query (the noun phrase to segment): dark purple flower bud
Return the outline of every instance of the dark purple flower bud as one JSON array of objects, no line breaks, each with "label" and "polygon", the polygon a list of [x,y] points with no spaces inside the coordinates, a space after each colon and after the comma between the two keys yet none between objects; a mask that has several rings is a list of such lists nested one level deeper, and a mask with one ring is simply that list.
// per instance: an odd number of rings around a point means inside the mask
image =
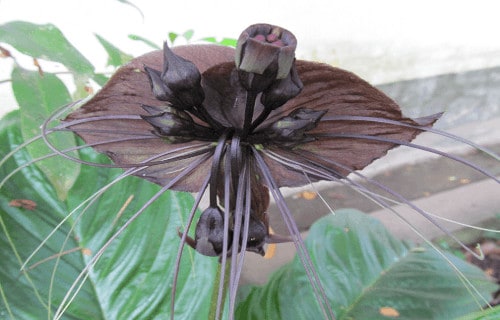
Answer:
[{"label": "dark purple flower bud", "polygon": [[290,72],[286,78],[275,81],[269,88],[264,91],[261,97],[261,103],[267,108],[273,110],[281,106],[291,99],[295,97],[302,91],[303,85],[298,75],[295,65],[293,65]]},{"label": "dark purple flower bud", "polygon": [[181,104],[175,97],[173,93],[161,79],[161,72],[157,70],[144,66],[144,70],[145,70],[149,78],[153,95],[159,100],[163,101],[167,101],[174,105]]},{"label": "dark purple flower bud", "polygon": [[257,24],[249,27],[240,35],[237,45],[235,59],[236,66],[239,72],[240,81],[245,88],[250,91],[259,92],[265,90],[271,83],[277,79],[283,79],[287,77],[293,64],[295,57],[295,51],[297,43],[295,36],[287,30],[276,26],[265,24]]},{"label": "dark purple flower bud", "polygon": [[189,114],[181,110],[169,106],[161,107],[155,107],[142,105],[143,109],[150,113],[150,116],[140,116],[146,121],[153,126],[155,130],[154,133],[171,143],[184,142],[193,140],[195,136],[195,123]]},{"label": "dark purple flower bud", "polygon": [[175,107],[181,109],[189,109],[195,106],[201,105],[204,99],[204,92],[201,86],[201,75],[194,63],[177,55],[168,47],[167,43],[164,43],[164,48],[163,52],[164,58],[163,73],[147,67],[144,68],[149,77],[153,93],[157,99],[170,102]]},{"label": "dark purple flower bud", "polygon": [[328,110],[321,110],[319,111],[301,108],[294,111],[288,115],[278,120],[269,128],[264,133],[272,140],[280,141],[281,145],[291,147],[312,140],[305,135],[306,132],[316,127],[320,120],[327,111]]},{"label": "dark purple flower bud", "polygon": [[164,68],[161,77],[163,81],[178,97],[181,101],[192,106],[198,106],[203,102],[204,96],[203,90],[201,86],[201,75],[194,63],[175,54],[168,46],[165,41],[163,50],[164,54]]}]

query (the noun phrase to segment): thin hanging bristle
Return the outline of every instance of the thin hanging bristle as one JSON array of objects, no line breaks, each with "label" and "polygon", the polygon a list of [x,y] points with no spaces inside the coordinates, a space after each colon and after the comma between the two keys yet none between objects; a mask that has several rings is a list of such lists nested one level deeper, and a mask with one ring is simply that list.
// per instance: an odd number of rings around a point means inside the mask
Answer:
[{"label": "thin hanging bristle", "polygon": [[376,122],[380,123],[406,127],[420,130],[424,132],[428,132],[433,133],[470,146],[477,150],[483,152],[494,159],[500,161],[500,156],[493,151],[472,141],[442,130],[433,127],[423,126],[418,126],[403,122],[394,120],[376,117],[350,116],[327,116],[322,119],[328,121],[355,121]]},{"label": "thin hanging bristle", "polygon": [[198,209],[203,196],[208,186],[210,177],[207,176],[201,187],[201,188],[196,197],[190,212],[188,216],[186,224],[180,238],[180,242],[175,262],[174,273],[171,292],[170,309],[170,319],[174,320],[175,308],[175,300],[178,278],[180,268],[181,260],[185,245],[187,236],[197,210]]},{"label": "thin hanging bristle", "polygon": [[252,149],[256,160],[259,166],[259,168],[274,198],[295,245],[297,249],[298,255],[303,265],[312,287],[315,296],[318,297],[318,302],[325,319],[336,319],[328,299],[321,284],[319,277],[316,272],[299,231],[287,206],[284,199],[276,185],[263,159],[255,148]]}]

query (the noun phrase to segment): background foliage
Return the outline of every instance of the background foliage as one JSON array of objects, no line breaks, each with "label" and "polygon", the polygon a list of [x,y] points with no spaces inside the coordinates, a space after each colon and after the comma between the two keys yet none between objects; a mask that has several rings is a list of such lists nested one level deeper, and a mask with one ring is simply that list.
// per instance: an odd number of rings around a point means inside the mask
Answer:
[{"label": "background foliage", "polygon": [[[93,201],[86,200],[119,176],[121,171],[82,165],[56,157],[36,161],[51,152],[41,141],[17,152],[17,146],[39,134],[39,125],[60,106],[87,95],[90,83],[104,84],[108,76],[97,72],[92,64],[70,43],[56,26],[16,21],[0,26],[0,45],[9,59],[21,53],[34,58],[34,70],[28,70],[15,63],[10,81],[20,108],[0,121],[0,179],[14,175],[0,183],[0,295],[0,314],[2,318],[23,319],[50,318],[77,276],[110,236],[135,212],[159,190],[157,186],[133,177],[118,183]],[[415,248],[394,238],[375,220],[355,210],[346,210],[320,220],[312,227],[307,242],[309,251],[338,319],[413,318],[444,318],[462,315],[480,309],[473,296],[442,257],[429,248]],[[90,272],[87,280],[63,317],[69,319],[121,319],[125,318],[164,319],[169,312],[170,292],[174,260],[179,244],[177,228],[182,228],[193,201],[189,194],[169,192],[161,197],[117,238]],[[245,288],[240,292],[237,319],[297,319],[322,317],[299,258],[275,273],[266,286]],[[185,253],[180,273],[176,304],[176,319],[189,319],[194,314],[206,319],[218,260],[198,255],[189,249]],[[495,287],[479,269],[451,256],[447,255],[477,288],[487,301]],[[109,56],[108,64],[116,68],[132,58],[101,36],[95,35]],[[57,74],[45,72],[38,62],[42,60],[63,64],[76,87],[73,93]],[[47,235],[77,207],[33,258],[25,271],[19,271],[22,264]],[[77,146],[80,142],[70,134],[54,141],[62,149]],[[82,159],[105,162],[109,160],[89,150],[77,152]],[[170,33],[169,40],[174,43],[179,37],[192,41],[193,31],[180,34]],[[469,315],[467,320],[499,315],[498,308],[485,313]],[[12,201],[21,199],[33,201],[35,208],[15,206]],[[130,38],[159,47],[151,41],[131,34]],[[235,44],[233,39],[222,39],[221,44]],[[133,200],[122,210],[130,196]],[[215,43],[215,37],[204,39]]]}]

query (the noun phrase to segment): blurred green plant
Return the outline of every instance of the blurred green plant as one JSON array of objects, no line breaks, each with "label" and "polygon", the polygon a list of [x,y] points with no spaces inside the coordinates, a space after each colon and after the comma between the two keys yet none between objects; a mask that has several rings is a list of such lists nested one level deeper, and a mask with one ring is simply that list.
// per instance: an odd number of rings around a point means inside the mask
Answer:
[{"label": "blurred green plant", "polygon": [[[115,184],[120,177],[120,170],[81,165],[58,157],[40,160],[51,152],[43,142],[24,148],[18,148],[38,135],[38,128],[58,107],[86,95],[89,79],[104,85],[107,75],[95,73],[95,68],[64,36],[56,26],[17,21],[0,26],[0,41],[5,56],[15,61],[10,82],[20,109],[5,116],[0,122],[0,231],[0,314],[3,318],[18,319],[51,318],[72,284],[94,255],[113,234],[159,190],[158,186],[131,176]],[[324,218],[315,223],[306,242],[314,264],[338,319],[437,318],[460,316],[479,309],[482,300],[474,300],[478,293],[487,301],[495,287],[480,269],[450,255],[445,255],[479,291],[475,292],[459,279],[447,261],[430,248],[415,248],[392,237],[376,220],[355,210],[339,210],[336,215]],[[87,280],[64,314],[66,319],[165,319],[170,311],[170,295],[174,262],[179,244],[177,228],[183,228],[193,200],[189,194],[169,192],[158,199],[107,248],[99,262],[89,271]],[[241,290],[236,317],[242,319],[316,319],[321,316],[301,262],[297,258],[274,274],[266,286],[249,286]],[[176,319],[191,319],[194,313],[202,319],[208,316],[218,259],[199,255],[186,248],[180,271],[176,302]],[[15,57],[3,44],[35,59],[41,59],[62,64],[75,82],[76,90],[72,93],[57,74],[38,70],[28,70],[17,64]],[[109,56],[108,64],[116,68],[132,58],[100,36],[95,35]],[[75,152],[81,159],[108,163],[106,157],[88,150]],[[181,34],[169,33],[169,40],[173,43],[182,38],[189,43],[195,32],[189,30]],[[55,141],[62,149],[78,145],[81,141],[70,135],[62,141]],[[27,267],[19,271],[24,262],[53,230],[57,230],[31,259]],[[201,40],[233,46],[235,39],[205,38]],[[131,39],[144,42],[157,49],[153,42],[137,35],[129,35]],[[471,319],[480,319],[481,314],[474,314]],[[483,313],[497,313],[497,308]]]}]

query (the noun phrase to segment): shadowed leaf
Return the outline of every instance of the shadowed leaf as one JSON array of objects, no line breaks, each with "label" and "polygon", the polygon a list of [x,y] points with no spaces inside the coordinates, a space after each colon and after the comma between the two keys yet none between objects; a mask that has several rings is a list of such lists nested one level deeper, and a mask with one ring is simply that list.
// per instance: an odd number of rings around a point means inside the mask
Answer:
[{"label": "shadowed leaf", "polygon": [[[84,166],[65,202],[60,202],[45,176],[34,166],[30,166],[8,181],[0,190],[0,259],[2,263],[0,270],[0,283],[4,294],[0,299],[0,311],[5,316],[6,304],[15,319],[37,319],[52,318],[63,297],[79,273],[107,240],[133,214],[158,191],[160,187],[132,176],[114,186],[89,207],[84,215],[78,218],[79,211],[63,224],[35,256],[28,266],[41,262],[25,273],[19,271],[21,264],[64,217],[74,208],[103,186],[116,178],[123,170]],[[193,203],[192,196],[168,191],[126,229],[107,249],[101,259],[91,271],[89,278],[62,318],[65,319],[169,319],[171,285],[174,272],[174,262],[180,241],[177,235],[177,228],[182,228]],[[193,314],[207,318],[217,259],[210,259],[186,250],[180,269],[176,303],[176,319],[192,319]],[[17,111],[0,121],[0,156],[2,157],[22,141]],[[31,159],[27,152],[20,152],[0,168],[0,178]],[[38,205],[34,211],[8,205],[10,200],[18,198],[29,199]],[[110,163],[105,157],[89,150],[81,152],[83,160],[105,163]],[[62,255],[55,273],[55,283],[50,283],[57,256],[61,251],[68,252]],[[49,299],[52,307],[51,316],[47,310]],[[68,243],[61,249],[68,233]]]},{"label": "shadowed leaf", "polygon": [[[21,113],[21,128],[23,137],[26,141],[40,134],[40,127],[45,119],[46,119],[59,107],[71,102],[71,97],[66,87],[58,77],[49,73],[45,73],[42,77],[38,72],[25,70],[19,67],[15,67],[12,72],[12,88],[17,101],[18,101]],[[62,167],[60,159],[51,158],[35,163],[42,170],[56,190],[58,195],[61,200],[65,199],[69,190],[75,181],[79,173],[80,168],[80,164],[70,161],[66,161]],[[41,157],[52,152],[42,140],[27,146],[29,152],[34,159]],[[73,135],[61,135],[53,141],[55,146],[61,150],[70,148],[76,145],[75,139]]]}]

